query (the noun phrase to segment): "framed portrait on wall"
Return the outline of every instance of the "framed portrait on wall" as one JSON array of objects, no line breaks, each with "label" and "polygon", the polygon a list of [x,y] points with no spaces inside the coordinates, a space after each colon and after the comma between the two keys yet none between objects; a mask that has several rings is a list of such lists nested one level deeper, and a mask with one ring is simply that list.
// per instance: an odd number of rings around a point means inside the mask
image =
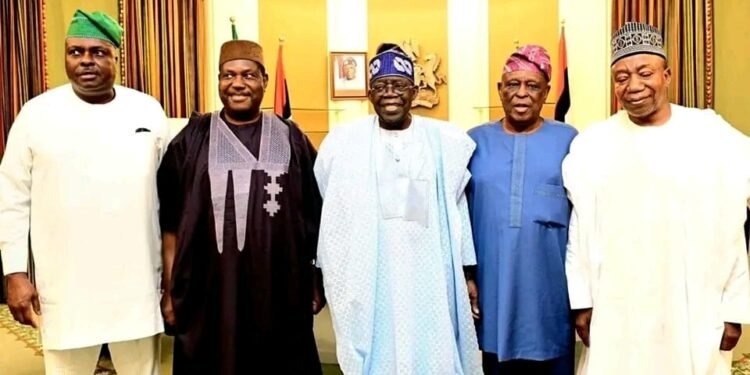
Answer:
[{"label": "framed portrait on wall", "polygon": [[367,97],[367,60],[365,52],[330,52],[331,100],[344,99],[358,99]]}]

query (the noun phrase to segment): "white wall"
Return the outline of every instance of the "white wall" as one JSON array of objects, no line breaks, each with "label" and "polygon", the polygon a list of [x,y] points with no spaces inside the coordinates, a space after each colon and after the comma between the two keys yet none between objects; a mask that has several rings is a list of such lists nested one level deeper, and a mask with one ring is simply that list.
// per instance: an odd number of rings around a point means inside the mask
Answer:
[{"label": "white wall", "polygon": [[447,83],[449,99],[449,120],[466,129],[489,121],[489,90],[487,82],[489,81],[489,33],[488,0],[448,0],[448,59],[449,63],[447,78]]}]

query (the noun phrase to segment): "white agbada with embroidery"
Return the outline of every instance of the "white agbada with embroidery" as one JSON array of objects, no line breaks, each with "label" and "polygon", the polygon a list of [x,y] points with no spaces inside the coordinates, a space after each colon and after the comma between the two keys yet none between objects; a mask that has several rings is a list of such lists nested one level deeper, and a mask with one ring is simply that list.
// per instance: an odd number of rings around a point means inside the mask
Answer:
[{"label": "white agbada with embroidery", "polygon": [[5,274],[27,271],[29,229],[34,256],[37,287],[41,303],[42,339],[45,350],[58,350],[78,348],[110,342],[139,339],[163,332],[159,303],[161,257],[156,172],[168,140],[167,119],[160,105],[154,98],[128,88],[115,86],[116,96],[110,103],[93,105],[79,99],[68,84],[34,98],[24,105],[11,129],[6,151],[0,166],[0,250]]},{"label": "white agbada with embroidery", "polygon": [[476,338],[462,266],[476,264],[464,189],[469,177],[467,165],[474,148],[474,142],[456,126],[440,121],[414,116],[410,127],[403,131],[380,130],[375,115],[362,120],[336,128],[330,133],[321,146],[315,166],[315,174],[324,199],[317,259],[324,275],[325,288],[333,318],[339,364],[345,374],[390,375],[401,374],[448,375],[481,373]]},{"label": "white agbada with embroidery", "polygon": [[743,228],[750,189],[750,141],[713,112],[672,105],[672,118],[662,126],[640,127],[631,122],[624,111],[605,121],[593,125],[576,138],[563,165],[564,182],[574,207],[566,266],[571,306],[574,310],[593,306],[589,350],[585,350],[578,374],[595,375],[691,375],[730,374],[732,353],[719,351],[725,322],[750,323],[750,282]]}]

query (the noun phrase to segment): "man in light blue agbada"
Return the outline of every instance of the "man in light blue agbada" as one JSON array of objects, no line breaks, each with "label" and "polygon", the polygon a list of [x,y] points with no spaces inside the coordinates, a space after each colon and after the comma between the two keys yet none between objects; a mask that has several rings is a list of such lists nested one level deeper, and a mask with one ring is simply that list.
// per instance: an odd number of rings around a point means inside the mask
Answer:
[{"label": "man in light blue agbada", "polygon": [[566,287],[565,258],[570,208],[562,182],[561,164],[577,131],[571,126],[541,117],[540,112],[550,89],[549,83],[551,76],[550,60],[545,48],[528,44],[513,53],[507,61],[498,89],[505,113],[505,118],[473,128],[468,134],[478,144],[469,166],[472,176],[467,192],[477,255],[478,271],[477,279],[482,316],[477,325],[485,375],[514,374],[564,375],[573,373],[574,336]]},{"label": "man in light blue agbada", "polygon": [[396,45],[384,45],[370,62],[370,100],[377,114],[333,129],[322,144],[315,165],[315,174],[323,199],[317,263],[321,268],[336,335],[337,356],[343,372],[348,375],[472,375],[481,373],[469,295],[477,302],[475,282],[465,279],[464,267],[476,265],[464,189],[469,177],[467,166],[475,143],[455,125],[410,114],[411,103],[416,94],[413,63]]}]

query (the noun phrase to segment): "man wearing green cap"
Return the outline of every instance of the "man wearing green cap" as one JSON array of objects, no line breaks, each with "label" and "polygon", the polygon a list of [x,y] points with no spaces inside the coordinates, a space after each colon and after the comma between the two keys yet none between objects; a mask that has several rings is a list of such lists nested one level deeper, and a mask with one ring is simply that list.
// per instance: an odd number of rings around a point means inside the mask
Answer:
[{"label": "man wearing green cap", "polygon": [[[159,310],[159,227],[157,217],[156,170],[166,147],[167,133],[166,118],[159,102],[144,94],[115,84],[116,50],[121,44],[122,29],[112,18],[100,12],[88,13],[79,10],[75,13],[66,38],[66,71],[70,82],[34,98],[24,105],[12,127],[0,172],[0,247],[8,288],[8,306],[17,322],[41,328],[46,374],[93,374],[102,344],[108,343],[118,374],[158,374],[158,334],[164,330]],[[28,275],[31,247],[33,251],[35,284]]]},{"label": "man wearing green cap", "polygon": [[166,322],[173,326],[175,335],[174,374],[320,374],[321,370],[313,333],[313,317],[324,305],[319,277],[314,268],[321,201],[312,169],[316,153],[308,139],[296,125],[273,114],[261,111],[260,106],[268,81],[261,46],[251,41],[233,40],[222,45],[220,54],[219,92],[223,105],[223,110],[194,116],[170,144],[158,173],[158,181],[164,249],[164,287],[166,291],[162,306]]}]

